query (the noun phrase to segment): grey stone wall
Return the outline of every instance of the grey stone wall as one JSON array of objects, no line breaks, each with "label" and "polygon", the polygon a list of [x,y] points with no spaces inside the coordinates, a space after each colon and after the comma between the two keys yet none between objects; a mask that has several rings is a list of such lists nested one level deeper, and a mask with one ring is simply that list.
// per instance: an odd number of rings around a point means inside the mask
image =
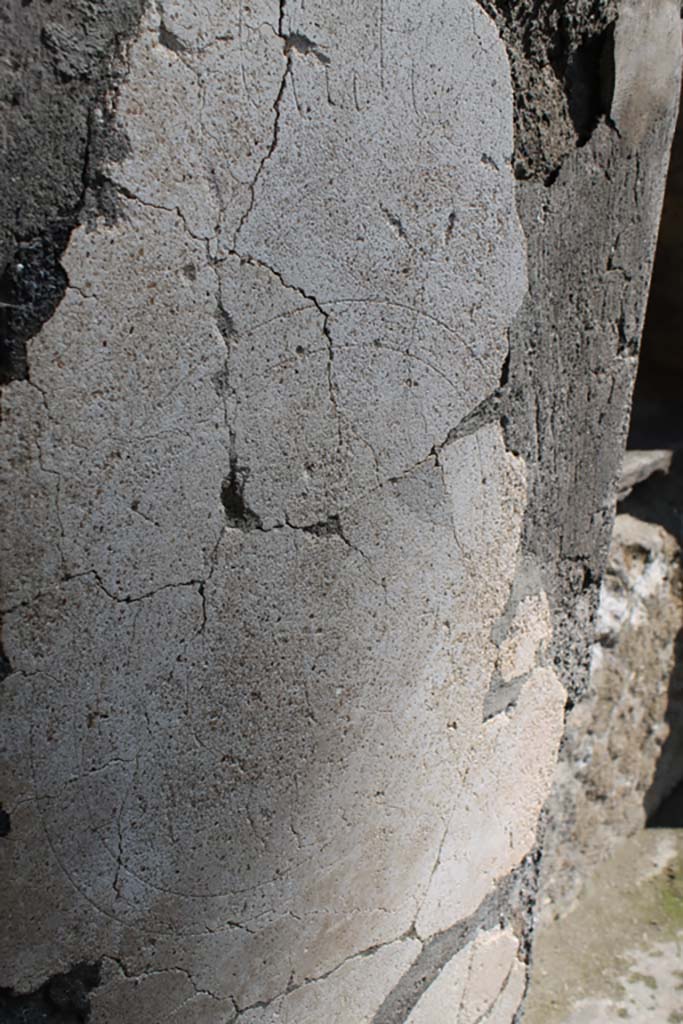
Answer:
[{"label": "grey stone wall", "polygon": [[[607,539],[679,81],[680,36],[677,4],[574,5],[529,21],[530,12],[466,0],[354,4],[166,0],[162,5],[9,4],[13,58],[5,97],[8,213],[4,293],[3,484],[3,877],[10,879],[0,940],[0,1006],[8,1018],[229,1022],[510,1022],[523,996],[539,861],[539,818],[551,786],[567,701],[584,686],[590,622]],[[41,157],[17,183],[11,151],[37,146]],[[15,85],[38,78],[33,105]]]},{"label": "grey stone wall", "polygon": [[680,299],[681,205],[683,197],[683,129],[680,111],[671,154],[629,429],[628,449],[620,472],[619,509],[602,587],[587,691],[569,715],[560,763],[550,806],[553,822],[544,846],[544,915],[564,916],[596,868],[622,840],[644,826],[683,777],[683,721],[681,709],[681,542],[683,535],[681,512],[683,417],[681,413],[681,348],[676,311]]}]

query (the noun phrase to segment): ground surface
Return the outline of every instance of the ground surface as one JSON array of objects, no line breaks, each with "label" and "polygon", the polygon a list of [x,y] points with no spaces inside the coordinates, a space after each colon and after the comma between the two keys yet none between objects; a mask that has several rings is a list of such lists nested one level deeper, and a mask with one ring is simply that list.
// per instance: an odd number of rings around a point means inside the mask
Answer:
[{"label": "ground surface", "polygon": [[[569,916],[542,927],[537,938],[532,984],[523,1024],[621,1024],[624,1020],[639,1024],[680,1024],[683,1020],[683,828],[660,827],[648,829],[627,840],[597,872]],[[664,820],[669,826],[683,810],[683,790],[679,790],[675,817],[665,816]]]}]

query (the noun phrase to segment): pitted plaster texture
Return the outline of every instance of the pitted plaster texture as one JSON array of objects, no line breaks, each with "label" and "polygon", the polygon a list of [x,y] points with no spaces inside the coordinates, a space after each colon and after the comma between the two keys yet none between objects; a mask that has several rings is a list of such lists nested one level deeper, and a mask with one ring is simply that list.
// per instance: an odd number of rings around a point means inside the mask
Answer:
[{"label": "pitted plaster texture", "polygon": [[[7,530],[3,563],[4,649],[15,672],[6,680],[5,805],[15,823],[0,852],[13,883],[0,942],[0,984],[26,991],[78,959],[101,959],[107,971],[92,1004],[95,1024],[118,1019],[289,1020],[369,1021],[426,940],[468,917],[532,848],[561,733],[565,693],[550,667],[536,662],[507,710],[484,721],[484,699],[499,656],[492,634],[507,606],[517,564],[528,486],[524,460],[508,450],[496,419],[463,436],[451,432],[501,385],[508,331],[526,288],[525,248],[515,209],[512,170],[512,95],[505,51],[492,22],[473,0],[384,3],[357,12],[350,4],[166,4],[148,11],[114,108],[128,155],[106,169],[118,193],[118,218],[74,230],[63,261],[70,285],[54,316],[28,344],[29,377],[2,390]],[[538,648],[547,640],[543,595],[538,594]]]}]

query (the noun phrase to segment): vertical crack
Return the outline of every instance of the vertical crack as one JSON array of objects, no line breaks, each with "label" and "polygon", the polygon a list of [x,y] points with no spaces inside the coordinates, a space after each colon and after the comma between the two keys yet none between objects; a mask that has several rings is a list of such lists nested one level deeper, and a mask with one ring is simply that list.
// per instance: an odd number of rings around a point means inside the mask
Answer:
[{"label": "vertical crack", "polygon": [[327,373],[327,379],[329,396],[332,407],[334,411],[337,427],[338,445],[338,449],[341,450],[343,446],[343,437],[341,419],[337,402],[336,388],[334,382],[333,375],[334,349],[332,336],[329,327],[329,313],[325,312],[316,301],[316,306],[320,312],[323,318],[322,327],[322,332],[326,339],[328,348]]},{"label": "vertical crack", "polygon": [[279,141],[281,105],[284,94],[288,77],[291,71],[292,53],[292,47],[288,43],[284,30],[286,0],[280,0],[278,27],[278,34],[283,43],[283,55],[286,62],[279,88],[272,107],[274,114],[273,134],[270,146],[258,165],[256,172],[249,186],[250,192],[250,201],[239,222],[233,238],[233,248],[236,249],[239,236],[255,205],[256,186],[265,166],[272,157]]}]

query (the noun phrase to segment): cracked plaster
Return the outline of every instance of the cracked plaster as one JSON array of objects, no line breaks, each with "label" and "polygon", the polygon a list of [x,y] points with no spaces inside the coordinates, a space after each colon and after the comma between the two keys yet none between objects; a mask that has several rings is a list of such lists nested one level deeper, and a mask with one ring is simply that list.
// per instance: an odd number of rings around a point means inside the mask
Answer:
[{"label": "cracked plaster", "polygon": [[408,938],[384,947],[368,955],[352,958],[323,980],[306,984],[291,994],[279,997],[267,1007],[250,1010],[239,1016],[240,1024],[319,1024],[330,1012],[334,1012],[339,1019],[360,1024],[371,1024],[375,1013],[392,987],[411,965],[421,948],[418,941]]},{"label": "cracked plaster", "polygon": [[484,933],[458,953],[445,967],[420,999],[406,1020],[406,1024],[509,1024],[519,1006],[524,991],[526,971],[524,966],[517,957],[518,942],[511,930],[495,929]]},{"label": "cracked plaster", "polygon": [[[526,288],[524,241],[515,210],[512,169],[512,96],[506,55],[494,25],[474,1],[377,4],[351,17],[345,5],[204,2],[153,7],[129,53],[129,72],[117,96],[116,117],[130,144],[127,157],[107,170],[119,194],[119,219],[74,230],[63,261],[70,287],[52,319],[28,343],[29,377],[2,390],[4,471],[13,488],[3,555],[4,647],[15,673],[5,683],[9,743],[4,765],[13,829],[0,852],[17,881],[13,898],[31,912],[1,944],[2,982],[25,990],[94,949],[118,965],[94,1000],[95,1024],[126,1014],[135,977],[135,1014],[149,1020],[162,992],[167,1015],[196,1013],[202,1020],[252,1007],[243,1020],[289,1020],[293,1012],[328,1014],[342,987],[355,1023],[371,1015],[425,940],[466,918],[531,848],[561,733],[564,691],[549,668],[534,669],[512,708],[483,722],[484,697],[498,656],[491,634],[510,597],[526,500],[525,463],[507,450],[497,422],[459,438],[452,431],[500,387],[508,330]],[[233,468],[254,529],[227,521],[220,493]]]}]

